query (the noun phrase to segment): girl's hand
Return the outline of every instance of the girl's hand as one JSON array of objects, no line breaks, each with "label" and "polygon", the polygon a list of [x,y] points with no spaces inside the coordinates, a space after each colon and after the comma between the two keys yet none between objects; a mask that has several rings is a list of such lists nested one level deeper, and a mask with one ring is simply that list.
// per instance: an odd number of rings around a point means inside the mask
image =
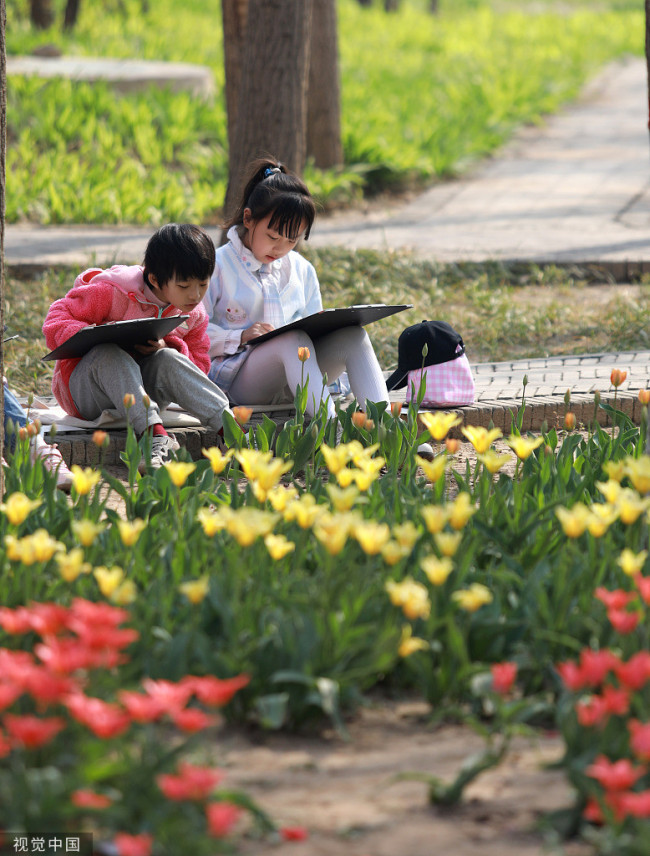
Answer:
[{"label": "girl's hand", "polygon": [[151,355],[156,351],[161,349],[167,347],[167,346],[163,338],[158,340],[151,340],[145,345],[135,345],[134,347],[137,352],[146,355]]},{"label": "girl's hand", "polygon": [[274,329],[273,325],[262,322],[257,322],[242,332],[241,337],[241,343],[244,344],[257,337]]}]

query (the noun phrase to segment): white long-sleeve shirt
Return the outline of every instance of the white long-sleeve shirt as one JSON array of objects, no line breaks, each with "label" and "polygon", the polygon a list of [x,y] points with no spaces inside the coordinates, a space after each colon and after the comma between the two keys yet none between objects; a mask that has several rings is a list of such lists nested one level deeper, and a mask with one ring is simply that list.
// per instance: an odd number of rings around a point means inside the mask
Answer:
[{"label": "white long-sleeve shirt", "polygon": [[322,310],[322,301],[318,279],[314,267],[296,251],[291,251],[285,256],[269,264],[259,262],[243,244],[239,236],[237,226],[233,226],[228,233],[228,243],[217,250],[215,269],[203,301],[209,320],[207,331],[210,341],[210,355],[212,363],[209,375],[226,393],[250,351],[249,347],[241,343],[242,332],[257,322],[270,321],[275,328]]}]

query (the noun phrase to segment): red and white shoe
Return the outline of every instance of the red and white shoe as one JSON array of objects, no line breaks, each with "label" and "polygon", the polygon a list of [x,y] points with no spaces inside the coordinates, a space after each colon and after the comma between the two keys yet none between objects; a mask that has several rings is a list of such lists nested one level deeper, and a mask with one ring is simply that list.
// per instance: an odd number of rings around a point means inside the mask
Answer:
[{"label": "red and white shoe", "polygon": [[42,461],[44,468],[50,472],[56,472],[56,486],[65,492],[69,492],[73,483],[73,478],[71,473],[66,464],[60,451],[56,445],[43,442],[32,447],[31,456],[33,462],[37,458]]}]

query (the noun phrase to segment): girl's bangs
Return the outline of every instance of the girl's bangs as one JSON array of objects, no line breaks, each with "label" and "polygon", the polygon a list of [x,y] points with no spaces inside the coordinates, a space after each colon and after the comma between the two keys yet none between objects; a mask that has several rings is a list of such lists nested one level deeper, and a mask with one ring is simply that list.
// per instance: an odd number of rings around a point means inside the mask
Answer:
[{"label": "girl's bangs", "polygon": [[313,219],[313,211],[307,199],[297,195],[282,199],[274,211],[269,221],[269,227],[274,229],[281,235],[292,240],[298,238],[302,225],[307,224],[304,237],[308,239]]}]

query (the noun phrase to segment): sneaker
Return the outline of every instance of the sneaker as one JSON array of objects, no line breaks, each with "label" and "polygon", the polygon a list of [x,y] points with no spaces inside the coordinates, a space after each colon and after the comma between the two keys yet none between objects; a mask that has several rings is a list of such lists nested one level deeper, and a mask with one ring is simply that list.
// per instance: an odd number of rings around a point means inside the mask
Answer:
[{"label": "sneaker", "polygon": [[171,460],[172,453],[180,450],[180,445],[174,436],[170,435],[153,435],[151,442],[151,451],[150,466],[154,469],[158,469]]},{"label": "sneaker", "polygon": [[433,461],[434,457],[434,452],[432,446],[428,443],[423,443],[418,446],[417,453],[419,456],[428,461]]},{"label": "sneaker", "polygon": [[61,453],[57,445],[44,443],[37,447],[33,447],[31,454],[32,461],[39,459],[42,461],[43,466],[47,471],[56,473],[56,487],[65,492],[69,492],[73,483],[73,477],[65,462]]}]

